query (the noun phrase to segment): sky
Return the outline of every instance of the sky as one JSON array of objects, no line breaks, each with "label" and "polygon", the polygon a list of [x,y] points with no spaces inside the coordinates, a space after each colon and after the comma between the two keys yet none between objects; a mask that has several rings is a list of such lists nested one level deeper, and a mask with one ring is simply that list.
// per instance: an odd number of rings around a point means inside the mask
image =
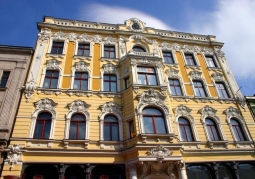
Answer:
[{"label": "sky", "polygon": [[0,0],[0,31],[1,35],[0,40],[0,45],[9,45],[34,47],[38,32],[36,23],[41,22],[44,16],[52,16],[58,18],[110,23],[115,24],[123,24],[125,20],[135,17],[145,22],[147,27],[206,35],[215,35],[217,40],[224,43],[223,51],[242,91],[243,95],[250,96],[255,94],[255,63],[253,59],[255,56],[255,0],[156,0],[68,0]]}]

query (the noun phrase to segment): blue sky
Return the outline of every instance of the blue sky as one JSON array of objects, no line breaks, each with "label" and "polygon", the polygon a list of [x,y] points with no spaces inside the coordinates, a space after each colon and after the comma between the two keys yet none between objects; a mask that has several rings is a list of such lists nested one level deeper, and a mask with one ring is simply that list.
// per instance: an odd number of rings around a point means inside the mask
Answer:
[{"label": "blue sky", "polygon": [[239,85],[242,86],[241,90],[244,95],[251,95],[255,94],[255,63],[253,58],[255,58],[255,0],[158,0],[99,0],[0,0],[0,34],[1,32],[0,44],[5,45],[27,46],[34,47],[38,32],[36,22],[41,22],[44,16],[51,16],[61,18],[99,22],[116,23],[125,23],[123,21],[135,16],[145,22],[147,26],[164,29],[208,35],[216,35],[217,40],[225,43],[223,50]]}]

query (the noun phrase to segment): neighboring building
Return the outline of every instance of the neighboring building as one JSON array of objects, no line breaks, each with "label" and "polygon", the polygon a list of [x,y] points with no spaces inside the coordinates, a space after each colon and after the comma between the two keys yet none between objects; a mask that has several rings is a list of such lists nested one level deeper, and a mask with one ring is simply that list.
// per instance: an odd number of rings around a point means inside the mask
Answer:
[{"label": "neighboring building", "polygon": [[253,117],[255,121],[255,95],[253,96],[245,96],[246,102],[249,108],[249,109],[251,112],[253,116]]},{"label": "neighboring building", "polygon": [[24,179],[41,178],[61,178],[69,179],[73,178],[102,179],[157,179],[178,178],[182,179],[241,178],[251,178],[255,176],[254,154],[255,123],[249,110],[245,109],[245,101],[242,95],[221,49],[224,43],[217,42],[215,36],[208,36],[171,31],[160,30],[145,26],[145,23],[135,18],[131,18],[123,24],[109,24],[59,19],[51,17],[45,17],[42,23],[38,23],[39,32],[34,55],[25,90],[25,94],[22,98],[12,136],[7,158],[2,175],[13,175],[20,176]]},{"label": "neighboring building", "polygon": [[[10,135],[12,131],[14,121],[21,96],[22,87],[25,83],[26,78],[30,63],[33,52],[33,50],[31,47],[13,46],[0,45],[0,142],[1,154],[0,165],[2,166],[3,162],[4,154],[3,150],[8,146],[9,142]],[[1,172],[1,167],[0,170]]]}]

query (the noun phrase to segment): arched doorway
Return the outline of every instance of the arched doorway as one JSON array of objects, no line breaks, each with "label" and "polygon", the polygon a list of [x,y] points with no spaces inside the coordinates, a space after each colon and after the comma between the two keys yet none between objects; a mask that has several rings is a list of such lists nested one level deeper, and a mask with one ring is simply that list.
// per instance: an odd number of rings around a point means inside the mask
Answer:
[{"label": "arched doorway", "polygon": [[125,169],[126,168],[115,165],[101,165],[94,167],[91,173],[90,179],[125,179]]},{"label": "arched doorway", "polygon": [[22,176],[22,179],[49,179],[51,178],[58,179],[59,177],[57,168],[51,165],[29,165],[25,170]]},{"label": "arched doorway", "polygon": [[86,176],[83,169],[79,166],[71,166],[67,168],[65,172],[65,179],[82,179],[86,178]]}]

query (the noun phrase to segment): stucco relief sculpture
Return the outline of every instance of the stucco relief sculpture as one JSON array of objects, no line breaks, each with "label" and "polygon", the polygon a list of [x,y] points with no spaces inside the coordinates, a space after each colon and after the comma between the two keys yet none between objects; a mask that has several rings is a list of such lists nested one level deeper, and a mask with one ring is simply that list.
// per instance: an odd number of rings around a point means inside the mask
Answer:
[{"label": "stucco relief sculpture", "polygon": [[69,109],[69,110],[66,115],[67,118],[70,119],[72,114],[77,113],[75,112],[79,112],[85,114],[86,118],[88,118],[89,117],[88,108],[91,106],[89,105],[85,102],[81,100],[78,99],[67,105]]},{"label": "stucco relief sculpture", "polygon": [[218,111],[213,108],[207,105],[206,106],[199,110],[199,111],[202,115],[202,119],[205,119],[207,117],[212,117],[218,120],[216,121],[219,123],[220,123],[220,119],[218,118],[216,114],[216,112]]},{"label": "stucco relief sculpture", "polygon": [[22,162],[21,158],[22,154],[22,148],[18,145],[20,144],[15,144],[9,148],[5,150],[7,153],[7,159],[4,161],[7,162],[10,166],[10,170],[14,169],[13,168],[13,165],[19,163],[17,162]]},{"label": "stucco relief sculpture", "polygon": [[181,104],[182,105],[177,106],[174,110],[173,108],[176,117],[182,116],[186,116],[187,117],[193,121],[194,121],[194,118],[190,115],[192,114],[190,114],[192,110],[186,106],[185,106]]},{"label": "stucco relief sculpture", "polygon": [[181,50],[181,46],[179,44],[175,43],[171,44],[166,42],[162,42],[160,46],[162,50],[173,50],[180,51]]},{"label": "stucco relief sculpture", "polygon": [[89,71],[88,66],[90,64],[83,61],[78,61],[80,62],[76,62],[75,65],[75,69],[78,71]]},{"label": "stucco relief sculpture", "polygon": [[27,100],[27,103],[31,97],[34,93],[36,89],[36,83],[32,80],[30,81],[28,81],[24,87],[24,93]]},{"label": "stucco relief sculpture", "polygon": [[216,81],[223,81],[223,74],[217,72],[215,73],[214,73],[210,76]]},{"label": "stucco relief sculpture", "polygon": [[46,40],[49,40],[51,35],[51,30],[47,28],[43,28],[39,34],[38,35],[38,40],[41,45],[43,43],[48,41]]},{"label": "stucco relief sculpture", "polygon": [[106,114],[111,113],[119,116],[118,117],[120,120],[121,118],[121,114],[120,110],[121,108],[117,103],[113,102],[109,101],[111,102],[106,102],[105,104],[100,106],[100,107],[102,111],[100,115],[100,119],[104,117]]},{"label": "stucco relief sculpture", "polygon": [[167,70],[168,77],[171,78],[173,77],[176,78],[178,77],[179,70],[173,69],[175,68],[169,67],[171,68]]},{"label": "stucco relief sculpture", "polygon": [[189,75],[190,75],[192,79],[201,79],[202,77],[201,78],[202,72],[200,72],[193,70],[195,71],[190,71]]},{"label": "stucco relief sculpture", "polygon": [[56,113],[55,108],[57,105],[57,103],[56,103],[52,100],[48,98],[44,98],[46,99],[42,99],[37,102],[34,103],[34,104],[36,108],[34,112],[34,115],[32,115],[36,117],[37,113],[44,110],[49,111],[51,112],[52,116],[52,118],[55,118],[56,117]]},{"label": "stucco relief sculpture", "polygon": [[160,145],[156,146],[158,147],[153,148],[147,152],[148,157],[149,156],[152,156],[157,157],[158,161],[162,163],[163,159],[168,156],[170,156],[174,153],[173,152],[164,147]]},{"label": "stucco relief sculpture", "polygon": [[235,118],[242,119],[240,120],[244,121],[241,115],[240,110],[237,109],[231,106],[229,108],[224,111],[224,115],[225,113],[227,115],[227,119],[229,119],[233,117]]},{"label": "stucco relief sculpture", "polygon": [[106,64],[104,64],[103,67],[104,68],[104,72],[109,73],[115,73],[116,71],[116,66],[110,63]]},{"label": "stucco relief sculpture", "polygon": [[62,62],[55,59],[50,59],[52,60],[48,60],[47,63],[47,69],[59,69],[59,67],[61,63]]}]

